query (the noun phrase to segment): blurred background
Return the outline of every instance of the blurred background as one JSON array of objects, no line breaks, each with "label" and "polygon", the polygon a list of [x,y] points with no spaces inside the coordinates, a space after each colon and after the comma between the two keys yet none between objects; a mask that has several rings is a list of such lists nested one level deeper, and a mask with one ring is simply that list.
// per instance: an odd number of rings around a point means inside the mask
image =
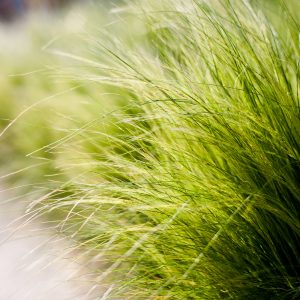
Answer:
[{"label": "blurred background", "polygon": [[[64,238],[48,223],[38,218],[32,221],[26,211],[28,204],[43,193],[39,188],[33,189],[29,186],[33,181],[42,183],[44,174],[49,174],[52,167],[45,161],[52,155],[41,155],[43,172],[33,166],[35,160],[25,155],[52,142],[60,136],[50,130],[58,120],[64,119],[58,114],[71,114],[72,108],[76,107],[78,95],[74,93],[65,93],[63,97],[58,96],[27,111],[28,108],[47,96],[58,94],[62,91],[72,89],[73,83],[69,80],[57,79],[50,75],[52,69],[60,68],[59,58],[48,53],[44,46],[59,38],[59,45],[68,44],[71,34],[75,37],[85,31],[87,16],[96,19],[99,24],[105,21],[105,7],[117,2],[105,0],[90,1],[70,0],[0,0],[0,267],[0,300],[30,300],[35,299],[48,300],[71,300],[95,299],[95,293],[99,296],[99,289],[94,284],[90,274],[86,270],[86,261],[75,251],[71,240]],[[59,130],[66,126],[61,124]],[[36,128],[42,129],[40,133]],[[14,126],[9,126],[13,122]]]},{"label": "blurred background", "polygon": [[61,8],[67,4],[69,2],[73,2],[76,0],[70,1],[72,0],[0,0],[0,17],[2,21],[11,21],[16,19],[23,15],[29,10],[38,10],[36,9],[52,10]]}]

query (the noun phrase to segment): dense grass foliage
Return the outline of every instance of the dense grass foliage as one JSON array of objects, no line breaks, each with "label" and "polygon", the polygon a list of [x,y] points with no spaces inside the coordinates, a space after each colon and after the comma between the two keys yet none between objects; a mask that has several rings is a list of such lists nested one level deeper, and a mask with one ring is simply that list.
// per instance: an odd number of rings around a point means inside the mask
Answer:
[{"label": "dense grass foliage", "polygon": [[[67,129],[65,136],[42,147],[42,151],[54,153],[51,159],[66,181],[34,208],[33,212],[50,213],[61,221],[56,227],[77,240],[81,248],[86,250],[98,269],[97,282],[107,283],[108,287],[102,299],[237,299],[298,299],[300,295],[299,229],[300,194],[299,43],[299,16],[296,2],[279,1],[273,12],[263,8],[258,1],[234,1],[152,0],[145,3],[130,3],[129,8],[121,12],[118,25],[89,37],[87,51],[81,53],[59,52],[63,58],[71,58],[74,73],[67,78],[83,85],[75,95],[91,104],[85,119],[81,117],[81,108],[77,110],[79,126]],[[104,105],[102,116],[96,110]]]}]

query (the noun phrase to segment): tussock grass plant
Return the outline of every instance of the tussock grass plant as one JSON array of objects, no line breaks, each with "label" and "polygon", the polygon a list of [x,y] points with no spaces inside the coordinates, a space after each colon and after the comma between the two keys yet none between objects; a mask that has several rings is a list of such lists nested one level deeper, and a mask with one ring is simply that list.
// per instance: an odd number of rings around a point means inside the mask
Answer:
[{"label": "tussock grass plant", "polygon": [[82,58],[71,54],[84,68],[78,67],[75,77],[84,82],[93,81],[110,91],[104,99],[121,98],[121,108],[115,108],[95,122],[89,122],[58,144],[48,146],[58,150],[54,160],[69,181],[56,191],[37,210],[57,214],[62,220],[57,227],[77,240],[94,261],[100,261],[97,282],[110,284],[101,299],[298,299],[300,295],[299,278],[300,135],[299,104],[299,16],[296,11],[297,3],[280,1],[277,15],[271,14],[250,1],[234,1],[152,0],[145,3],[130,3],[128,11],[124,10],[120,24],[130,24],[126,16],[133,12],[139,27],[138,40],[134,44],[134,33],[97,35],[89,40],[90,55]]},{"label": "tussock grass plant", "polygon": [[[129,46],[114,37],[108,47],[98,40],[92,45],[95,54],[105,52],[109,63],[106,68],[92,68],[91,75],[82,78],[110,84],[120,90],[120,95],[128,94],[132,101],[120,111],[111,115],[104,121],[109,128],[108,132],[93,126],[86,128],[66,147],[68,155],[62,156],[61,167],[80,175],[72,182],[82,197],[66,199],[56,198],[53,202],[54,209],[64,206],[69,213],[63,225],[71,224],[71,229],[84,244],[102,254],[100,260],[107,261],[107,269],[99,274],[99,281],[114,279],[116,288],[108,289],[105,297],[121,295],[127,299],[296,299],[299,295],[299,54],[299,22],[282,2],[285,27],[280,29],[279,19],[272,20],[262,11],[248,2],[230,1],[151,1],[138,11],[145,25],[145,42]],[[78,158],[84,162],[77,165]]]}]

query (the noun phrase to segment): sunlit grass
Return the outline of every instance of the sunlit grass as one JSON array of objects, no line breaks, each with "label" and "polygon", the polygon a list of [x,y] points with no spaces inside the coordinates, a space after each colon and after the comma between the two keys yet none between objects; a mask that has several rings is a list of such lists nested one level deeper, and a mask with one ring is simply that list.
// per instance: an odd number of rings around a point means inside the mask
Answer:
[{"label": "sunlit grass", "polygon": [[[299,295],[299,174],[300,170],[299,103],[299,16],[281,2],[272,15],[247,1],[207,1],[151,0],[122,11],[118,25],[87,38],[87,51],[80,54],[60,51],[55,53],[72,62],[71,78],[84,86],[84,93],[77,92],[75,96],[92,104],[87,114],[89,121],[81,119],[79,107],[77,121],[72,122],[75,127],[66,128],[66,136],[42,146],[42,151],[55,153],[51,159],[67,181],[36,208],[41,213],[51,213],[59,221],[57,228],[76,239],[94,260],[101,263],[97,280],[115,284],[105,293],[104,299],[196,299],[297,299]],[[102,107],[106,103],[102,116],[96,108]],[[138,25],[139,30],[135,33],[133,24]],[[121,30],[127,26],[133,30]],[[109,100],[113,106],[109,109]]]}]

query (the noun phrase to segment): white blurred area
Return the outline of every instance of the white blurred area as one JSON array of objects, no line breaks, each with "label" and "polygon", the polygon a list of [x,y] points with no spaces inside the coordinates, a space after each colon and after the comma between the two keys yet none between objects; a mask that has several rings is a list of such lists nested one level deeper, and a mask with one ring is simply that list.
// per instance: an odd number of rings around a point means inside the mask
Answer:
[{"label": "white blurred area", "polygon": [[49,49],[57,40],[59,44],[63,44],[65,37],[69,38],[78,34],[83,34],[87,20],[79,5],[75,5],[57,16],[47,11],[32,11],[25,17],[13,22],[5,23],[0,23],[0,65],[5,66],[0,69],[0,80],[2,76],[15,76],[14,72],[18,72],[23,68],[22,59],[25,66],[27,63],[26,69],[23,73],[29,73],[34,72],[46,66],[44,58],[51,58],[51,54]]},{"label": "white blurred area", "polygon": [[0,289],[0,300],[84,300],[97,299],[95,293],[102,295],[93,284],[92,278],[85,270],[84,260],[78,251],[75,251],[70,242],[57,235],[39,220],[27,222],[29,217],[25,217],[25,204],[19,199],[15,202],[9,195],[9,193],[2,188],[0,192]]}]

